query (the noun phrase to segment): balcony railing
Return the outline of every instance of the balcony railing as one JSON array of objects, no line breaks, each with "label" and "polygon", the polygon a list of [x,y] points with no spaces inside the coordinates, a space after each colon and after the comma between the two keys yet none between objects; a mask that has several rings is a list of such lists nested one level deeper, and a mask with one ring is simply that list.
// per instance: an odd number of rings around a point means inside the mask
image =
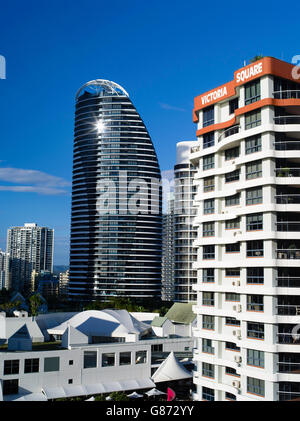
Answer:
[{"label": "balcony railing", "polygon": [[300,195],[298,194],[282,194],[280,195],[275,195],[276,203],[277,204],[300,204]]},{"label": "balcony railing", "polygon": [[300,259],[300,249],[277,249],[276,251],[277,259]]},{"label": "balcony railing", "polygon": [[277,177],[300,177],[300,168],[276,168],[275,171]]},{"label": "balcony railing", "polygon": [[284,391],[280,390],[278,391],[279,397],[279,401],[299,401],[300,399],[300,392]]},{"label": "balcony railing", "polygon": [[233,135],[239,132],[240,128],[240,125],[236,125],[229,128],[222,132],[223,133],[219,136],[218,141],[219,142],[225,138],[229,136]]},{"label": "balcony railing", "polygon": [[299,232],[300,230],[300,221],[282,221],[276,223],[277,227],[277,231],[286,232]]},{"label": "balcony railing", "polygon": [[300,363],[292,362],[285,362],[279,361],[278,364],[278,371],[281,373],[287,373],[296,374],[300,374]]},{"label": "balcony railing", "polygon": [[275,150],[300,150],[300,142],[298,141],[279,141],[274,143],[275,146]]},{"label": "balcony railing", "polygon": [[283,277],[277,277],[277,287],[281,287],[296,288],[300,288],[300,277],[287,277],[281,276]]},{"label": "balcony railing", "polygon": [[280,344],[295,344],[300,345],[300,338],[297,337],[297,336],[290,333],[278,333],[277,336],[277,343]]},{"label": "balcony railing", "polygon": [[273,93],[273,97],[276,99],[300,99],[300,90],[283,90],[281,91],[274,91]]},{"label": "balcony railing", "polygon": [[281,125],[292,124],[300,124],[300,116],[298,115],[290,115],[286,116],[275,116],[274,119],[274,123],[277,124]]},{"label": "balcony railing", "polygon": [[289,316],[300,315],[300,305],[277,305],[277,314],[280,315],[287,315]]}]

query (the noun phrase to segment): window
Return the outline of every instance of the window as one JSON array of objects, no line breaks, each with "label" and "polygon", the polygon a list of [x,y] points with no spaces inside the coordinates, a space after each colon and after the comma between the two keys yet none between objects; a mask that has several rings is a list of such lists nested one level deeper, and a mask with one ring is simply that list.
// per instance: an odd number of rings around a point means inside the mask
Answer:
[{"label": "window", "polygon": [[256,213],[258,214],[253,214],[247,215],[246,220],[246,229],[247,231],[262,230],[263,228],[263,214],[261,213]]},{"label": "window", "polygon": [[247,311],[253,311],[262,312],[264,311],[263,296],[264,295],[247,295]]},{"label": "window", "polygon": [[203,338],[202,341],[202,352],[213,354],[214,354],[214,348],[212,346],[212,341],[211,339],[207,339]]},{"label": "window", "polygon": [[240,251],[240,243],[238,242],[239,243],[227,244],[225,246],[225,253],[239,253]]},{"label": "window", "polygon": [[202,365],[202,375],[206,377],[214,378],[214,365],[207,363],[203,362]]},{"label": "window", "polygon": [[161,344],[154,344],[156,345],[151,345],[151,351],[154,352],[163,352],[163,345]]},{"label": "window", "polygon": [[206,268],[208,269],[203,269],[203,273],[202,282],[206,283],[213,282],[214,282],[214,269],[212,268]]},{"label": "window", "polygon": [[210,125],[214,124],[214,106],[210,106],[204,109],[203,110],[203,127],[206,127]]},{"label": "window", "polygon": [[261,112],[260,110],[256,110],[245,114],[245,129],[247,130],[258,126],[261,125]]},{"label": "window", "polygon": [[258,367],[264,368],[264,352],[262,351],[247,349],[247,364],[250,365]]},{"label": "window", "polygon": [[215,223],[213,222],[206,222],[202,224],[203,228],[203,237],[214,236],[215,234]]},{"label": "window", "polygon": [[214,199],[207,199],[205,200],[204,201],[204,209],[203,213],[206,214],[213,214],[215,211],[215,203]]},{"label": "window", "polygon": [[226,161],[234,159],[239,156],[239,147],[236,147],[232,148],[225,150],[225,161]]},{"label": "window", "polygon": [[225,324],[227,325],[240,326],[240,321],[235,318],[230,317],[226,317],[225,320]]},{"label": "window", "polygon": [[16,360],[5,360],[4,363],[4,370],[3,374],[5,375],[18,374],[19,372],[19,360],[15,359]]},{"label": "window", "polygon": [[202,305],[207,306],[214,306],[214,293],[210,292],[203,292],[202,295]]},{"label": "window", "polygon": [[265,384],[264,380],[262,380],[250,377],[247,377],[247,392],[262,396],[265,396]]},{"label": "window", "polygon": [[73,360],[69,360],[69,365],[73,365]]},{"label": "window", "polygon": [[236,369],[229,367],[225,367],[225,374],[234,376],[239,377],[241,376],[238,373],[237,375]]},{"label": "window", "polygon": [[214,316],[204,315],[202,317],[202,328],[205,329],[214,330]]},{"label": "window", "polygon": [[119,356],[119,365],[130,365],[131,363],[131,352],[121,352]]},{"label": "window", "polygon": [[238,170],[235,170],[229,173],[225,174],[225,183],[227,183],[231,182],[238,181],[240,176],[240,169],[236,169]]},{"label": "window", "polygon": [[115,366],[115,353],[103,353],[102,356],[102,367]]},{"label": "window", "polygon": [[203,183],[203,191],[205,192],[214,191],[215,186],[214,181],[214,177],[212,176],[213,177],[208,177],[204,178]]},{"label": "window", "polygon": [[230,301],[239,302],[240,300],[240,294],[232,293],[225,293],[225,301]]},{"label": "window", "polygon": [[252,268],[247,268],[247,284],[264,284],[264,268],[260,267],[250,267]]},{"label": "window", "polygon": [[247,337],[250,338],[260,339],[264,339],[264,324],[262,323],[256,323],[248,322],[247,325]]},{"label": "window", "polygon": [[225,227],[226,231],[228,229],[236,229],[240,228],[240,217],[236,218],[232,220],[225,221]]},{"label": "window", "polygon": [[214,163],[214,154],[210,154],[203,157],[203,170],[206,170],[214,168],[215,164]]},{"label": "window", "polygon": [[60,362],[60,358],[58,357],[47,357],[49,358],[44,358],[44,372],[60,371],[59,370]]},{"label": "window", "polygon": [[236,269],[228,268],[230,269],[225,269],[225,276],[228,277],[240,277],[240,269]]},{"label": "window", "polygon": [[203,149],[213,146],[214,146],[214,132],[209,132],[211,133],[204,134],[203,137]]},{"label": "window", "polygon": [[136,354],[136,364],[143,364],[147,362],[147,351],[137,351]]},{"label": "window", "polygon": [[238,103],[239,99],[237,98],[235,98],[229,101],[229,114],[233,114],[236,108],[237,109],[238,107]]},{"label": "window", "polygon": [[225,349],[233,351],[240,351],[240,347],[238,347],[235,343],[231,342],[225,342]]},{"label": "window", "polygon": [[208,401],[214,401],[214,390],[206,387],[202,387],[202,399]]},{"label": "window", "polygon": [[35,359],[25,359],[25,364],[24,373],[30,373],[39,372],[39,359],[37,358]]},{"label": "window", "polygon": [[260,100],[260,80],[255,80],[255,81],[245,84],[245,105],[247,105],[257,101]]},{"label": "window", "polygon": [[246,192],[246,205],[250,205],[259,204],[263,203],[263,198],[262,187],[254,187],[256,188],[247,189]]},{"label": "window", "polygon": [[237,194],[230,196],[226,197],[225,200],[225,205],[226,207],[229,206],[239,205],[240,201],[240,193],[237,193]]},{"label": "window", "polygon": [[18,394],[19,392],[18,379],[14,379],[12,380],[3,380],[2,387],[3,385],[3,395],[5,395]]},{"label": "window", "polygon": [[215,259],[215,245],[205,245],[207,246],[203,246],[203,259]]},{"label": "window", "polygon": [[84,368],[93,368],[97,367],[97,351],[84,351]]},{"label": "window", "polygon": [[254,161],[247,164],[246,165],[246,178],[247,180],[256,178],[261,177],[262,177],[262,161],[260,160],[256,161]]},{"label": "window", "polygon": [[249,154],[261,151],[262,148],[261,137],[260,135],[256,135],[258,136],[253,136],[246,139],[245,142],[245,154]]},{"label": "window", "polygon": [[264,248],[263,241],[259,240],[260,241],[247,241],[247,249],[246,256],[249,257],[263,257],[264,253]]},{"label": "window", "polygon": [[225,399],[228,400],[236,401],[236,396],[234,394],[227,392],[225,392]]}]

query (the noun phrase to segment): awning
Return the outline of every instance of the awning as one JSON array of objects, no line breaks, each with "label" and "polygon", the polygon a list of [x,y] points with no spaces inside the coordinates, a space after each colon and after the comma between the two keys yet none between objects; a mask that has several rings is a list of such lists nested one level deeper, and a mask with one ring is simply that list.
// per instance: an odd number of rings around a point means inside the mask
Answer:
[{"label": "awning", "polygon": [[29,393],[31,394],[27,394],[15,399],[12,400],[14,401],[47,401],[47,400],[46,396],[42,393]]},{"label": "awning", "polygon": [[117,391],[125,391],[130,390],[151,388],[155,387],[154,382],[149,378],[143,378],[145,379],[122,380],[122,381],[91,384],[78,385],[62,387],[44,388],[42,390],[47,399],[55,399],[59,398],[89,395],[98,394],[109,393]]}]

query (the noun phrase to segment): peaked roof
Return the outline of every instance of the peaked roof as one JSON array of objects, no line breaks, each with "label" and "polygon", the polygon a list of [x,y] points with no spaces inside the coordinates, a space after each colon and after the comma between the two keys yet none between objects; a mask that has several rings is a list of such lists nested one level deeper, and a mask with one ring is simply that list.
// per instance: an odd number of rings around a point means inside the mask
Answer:
[{"label": "peaked roof", "polygon": [[165,317],[169,319],[174,322],[186,324],[188,324],[192,323],[196,316],[192,309],[194,303],[174,303],[173,305],[165,315]]},{"label": "peaked roof", "polygon": [[30,339],[31,341],[31,337],[30,335],[27,327],[25,323],[8,339]]},{"label": "peaked roof", "polygon": [[151,378],[156,383],[176,380],[193,377],[192,373],[185,369],[185,368],[178,360],[175,356],[173,350],[166,359],[162,363],[154,373]]},{"label": "peaked roof", "polygon": [[158,316],[154,318],[151,323],[151,326],[156,327],[162,327],[162,326],[167,319],[168,318],[164,316],[162,317]]}]

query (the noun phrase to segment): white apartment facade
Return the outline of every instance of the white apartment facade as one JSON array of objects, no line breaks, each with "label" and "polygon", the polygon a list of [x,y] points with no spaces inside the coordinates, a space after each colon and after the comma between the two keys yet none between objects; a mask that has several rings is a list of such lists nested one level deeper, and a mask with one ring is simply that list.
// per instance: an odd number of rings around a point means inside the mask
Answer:
[{"label": "white apartment facade", "polygon": [[193,308],[197,315],[197,328],[193,331],[198,343],[193,357],[196,367],[194,372],[195,400],[221,401],[225,400],[264,401],[292,400],[300,398],[300,342],[296,334],[300,320],[300,237],[300,80],[294,79],[293,65],[270,57],[265,57],[235,72],[232,81],[195,98],[194,121],[197,125],[198,144],[191,149],[191,161],[198,169],[193,181],[197,188],[195,199],[197,214],[194,223],[198,230],[198,235],[194,245],[198,250],[198,257],[194,267],[198,272],[198,282],[194,288],[197,293],[197,305]]}]

